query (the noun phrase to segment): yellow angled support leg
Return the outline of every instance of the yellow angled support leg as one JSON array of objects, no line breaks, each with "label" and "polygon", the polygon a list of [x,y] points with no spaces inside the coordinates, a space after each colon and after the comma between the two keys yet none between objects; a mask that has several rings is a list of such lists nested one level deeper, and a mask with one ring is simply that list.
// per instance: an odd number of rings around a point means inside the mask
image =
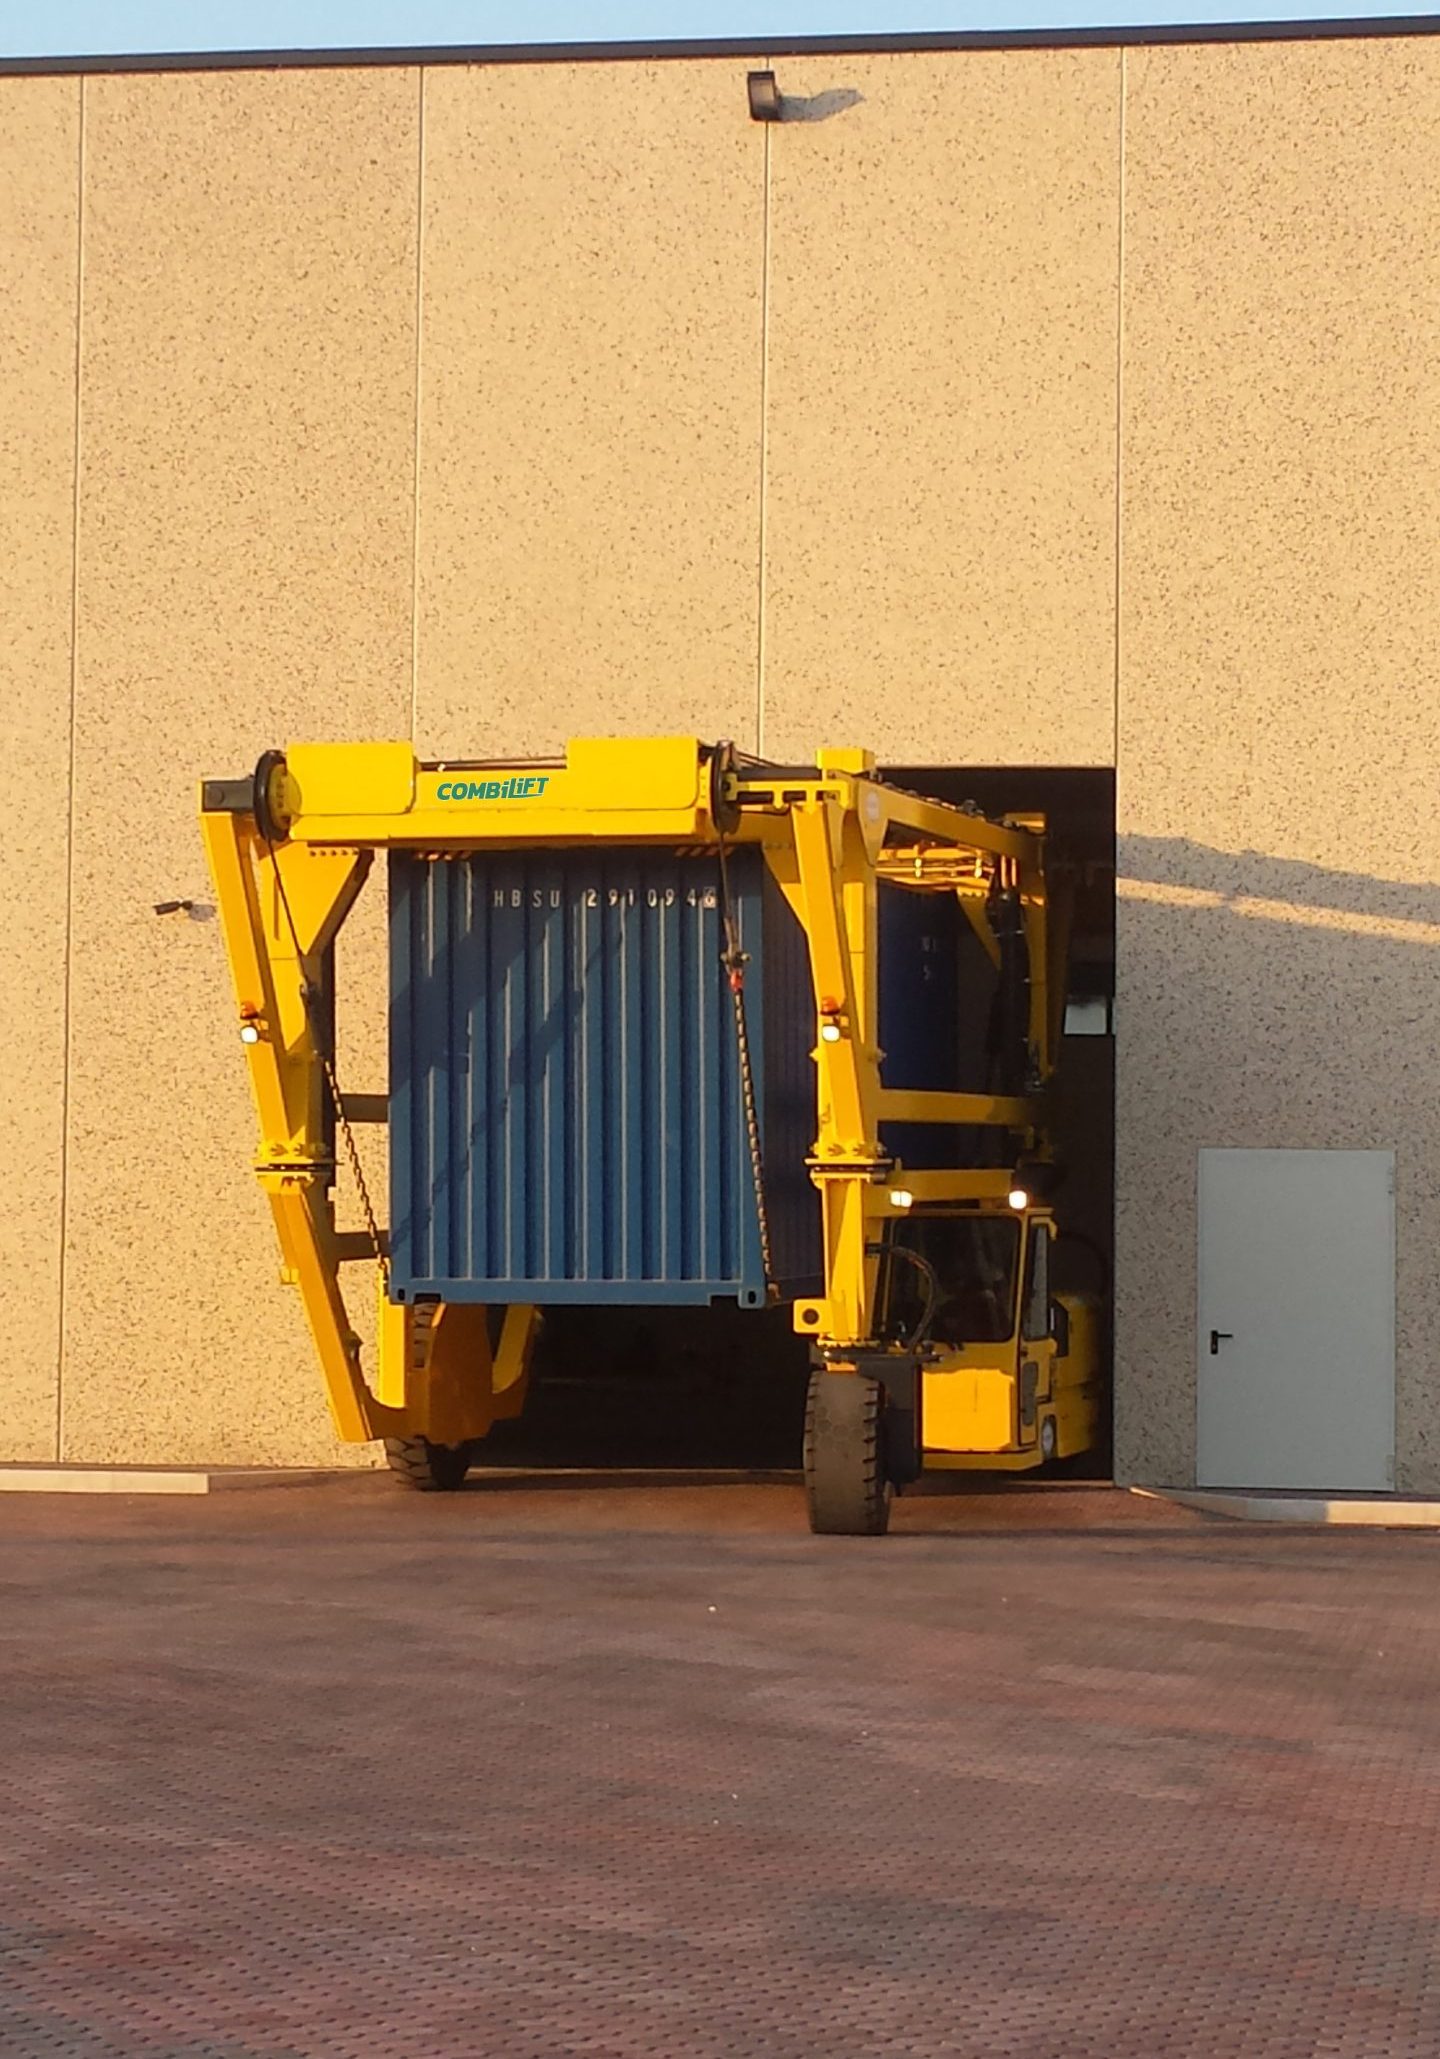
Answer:
[{"label": "yellow angled support leg", "polygon": [[432,1443],[455,1446],[486,1437],[494,1422],[493,1367],[488,1326],[488,1310],[482,1305],[456,1303],[437,1306],[425,1331],[414,1339],[418,1346],[410,1370],[405,1409],[408,1433],[423,1435]]},{"label": "yellow angled support leg", "polygon": [[822,1195],[826,1292],[822,1299],[797,1303],[794,1327],[824,1348],[859,1344],[872,1338],[877,1267],[868,1242],[875,1184],[885,1162],[878,1135],[879,1055],[874,1039],[877,928],[873,871],[857,821],[829,803],[803,803],[791,809],[795,879],[781,882],[807,938],[817,1016],[817,1137],[810,1171]]},{"label": "yellow angled support leg", "polygon": [[261,1134],[256,1172],[273,1210],[287,1278],[298,1288],[315,1341],[337,1434],[346,1442],[422,1437],[439,1446],[461,1446],[485,1437],[497,1416],[517,1416],[523,1406],[537,1319],[532,1309],[509,1309],[493,1354],[487,1309],[447,1304],[425,1317],[389,1301],[383,1264],[379,1267],[378,1363],[373,1390],[363,1374],[360,1340],[350,1322],[339,1284],[339,1255],[331,1191],[334,1175],[327,1136],[326,1057],[317,1040],[317,1004],[325,973],[325,957],[366,876],[372,853],[349,848],[311,849],[262,837],[252,814],[207,808],[202,823],[229,955]]},{"label": "yellow angled support leg", "polygon": [[539,1331],[539,1311],[519,1304],[505,1309],[497,1347],[491,1347],[491,1311],[483,1305],[450,1303],[419,1311],[390,1301],[382,1278],[379,1284],[378,1323],[378,1364],[375,1401],[384,1410],[388,1423],[379,1436],[423,1436],[435,1444],[454,1445],[483,1439],[496,1421],[519,1418],[525,1404],[533,1345]]},{"label": "yellow angled support leg", "polygon": [[259,1178],[272,1207],[285,1266],[299,1291],[315,1341],[337,1435],[346,1442],[361,1442],[394,1433],[385,1421],[389,1413],[369,1392],[360,1365],[360,1340],[351,1327],[338,1286],[338,1268],[326,1257],[330,1235],[328,1197],[320,1178],[311,1172],[261,1171]]},{"label": "yellow angled support leg", "polygon": [[862,988],[853,976],[857,942],[848,932],[832,845],[829,815],[823,803],[795,807],[792,822],[799,891],[791,897],[807,936],[820,1032],[816,1053],[820,1115],[819,1156],[858,1162],[874,1160],[878,1154],[874,1133],[874,1052],[868,1047]]},{"label": "yellow angled support leg", "polygon": [[376,1400],[387,1409],[403,1413],[406,1407],[414,1349],[414,1312],[410,1307],[394,1303],[389,1299],[385,1274],[376,1272],[377,1319],[377,1364],[374,1388]]},{"label": "yellow angled support leg", "polygon": [[850,1346],[868,1341],[873,1331],[873,1303],[877,1264],[870,1247],[873,1190],[865,1177],[820,1171],[816,1175],[821,1192],[827,1293],[819,1299],[796,1302],[794,1328],[823,1347]]}]

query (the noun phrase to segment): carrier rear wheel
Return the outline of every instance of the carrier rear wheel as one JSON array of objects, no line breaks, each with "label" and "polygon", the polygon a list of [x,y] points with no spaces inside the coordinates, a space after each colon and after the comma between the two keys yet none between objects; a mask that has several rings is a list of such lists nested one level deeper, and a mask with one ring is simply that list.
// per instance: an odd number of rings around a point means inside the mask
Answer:
[{"label": "carrier rear wheel", "polygon": [[804,1443],[804,1475],[811,1530],[817,1533],[880,1536],[888,1529],[892,1491],[885,1469],[883,1388],[878,1380],[857,1372],[834,1372],[821,1367],[812,1372],[807,1401]]},{"label": "carrier rear wheel", "polygon": [[385,1439],[386,1460],[390,1470],[401,1483],[415,1490],[427,1492],[456,1491],[462,1487],[473,1455],[473,1448],[469,1443],[456,1446],[437,1444],[423,1437]]}]

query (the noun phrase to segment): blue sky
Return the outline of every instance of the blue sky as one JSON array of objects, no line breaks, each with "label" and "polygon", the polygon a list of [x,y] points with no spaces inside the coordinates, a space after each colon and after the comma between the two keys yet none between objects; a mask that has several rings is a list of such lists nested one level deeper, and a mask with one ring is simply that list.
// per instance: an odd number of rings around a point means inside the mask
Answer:
[{"label": "blue sky", "polygon": [[1044,0],[525,0],[523,7],[490,0],[254,0],[0,0],[0,55],[21,56],[422,44],[643,40],[737,37],[760,41],[787,36],[1022,27],[1125,26],[1181,22],[1305,19],[1321,14],[1363,16],[1426,12],[1393,4],[1308,5],[1302,0],[1260,0],[1248,7],[1233,0]]}]

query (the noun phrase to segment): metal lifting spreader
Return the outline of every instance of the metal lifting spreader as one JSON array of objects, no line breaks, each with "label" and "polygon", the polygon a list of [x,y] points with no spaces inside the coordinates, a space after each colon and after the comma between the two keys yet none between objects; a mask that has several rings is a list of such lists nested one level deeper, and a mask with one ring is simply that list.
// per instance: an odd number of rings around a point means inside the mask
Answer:
[{"label": "metal lifting spreader", "polygon": [[[408,743],[299,744],[264,754],[252,777],[203,783],[201,815],[261,1130],[255,1170],[274,1212],[288,1280],[298,1287],[314,1334],[339,1434],[351,1440],[417,1437],[460,1446],[520,1409],[536,1322],[534,1310],[512,1305],[499,1328],[474,1304],[441,1304],[425,1321],[387,1297],[379,1229],[357,1249],[334,1225],[334,1123],[346,1117],[332,1062],[333,943],[379,849],[446,855],[486,848],[645,845],[716,853],[725,908],[725,965],[735,1000],[752,1168],[770,1278],[764,1183],[744,1015],[744,960],[728,895],[727,853],[756,845],[807,939],[815,1009],[816,1131],[808,1168],[821,1197],[825,1292],[794,1304],[794,1322],[825,1364],[841,1369],[886,1350],[877,1335],[879,1244],[887,1221],[918,1203],[1002,1204],[1019,1160],[1045,1156],[1039,1095],[1053,1070],[1063,998],[1061,925],[1048,919],[1042,824],[1035,816],[996,821],[896,789],[875,776],[873,757],[856,749],[822,750],[813,764],[789,769],[742,759],[731,746],[670,739],[574,739],[560,760],[421,764]],[[1028,978],[1013,986],[1023,1066],[1005,1094],[915,1092],[883,1087],[877,1033],[877,896],[880,884],[955,896],[997,970],[1023,952]],[[1007,1138],[1007,1164],[905,1172],[902,1192],[881,1139],[881,1122],[984,1127]],[[367,1253],[378,1261],[378,1366],[368,1379],[339,1286],[341,1263]]]}]

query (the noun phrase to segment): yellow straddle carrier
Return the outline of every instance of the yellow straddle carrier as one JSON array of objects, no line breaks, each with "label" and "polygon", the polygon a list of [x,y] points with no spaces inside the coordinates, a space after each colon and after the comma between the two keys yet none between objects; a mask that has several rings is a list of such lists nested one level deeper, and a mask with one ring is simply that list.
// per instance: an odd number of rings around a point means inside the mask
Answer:
[{"label": "yellow straddle carrier", "polygon": [[[574,739],[555,762],[419,763],[408,743],[298,744],[264,754],[253,775],[202,783],[201,817],[260,1126],[255,1171],[274,1211],[286,1280],[300,1291],[340,1437],[385,1440],[395,1469],[418,1486],[457,1486],[494,1422],[521,1412],[539,1319],[532,1307],[400,1306],[388,1296],[384,1237],[355,1164],[369,1229],[358,1237],[337,1231],[332,1200],[335,1124],[348,1144],[350,1113],[329,1058],[330,949],[379,849],[429,854],[589,845],[707,849],[756,844],[806,938],[814,993],[816,1132],[808,1166],[822,1204],[824,1293],[793,1304],[794,1326],[813,1348],[804,1466],[814,1528],[876,1535],[886,1529],[892,1494],[928,1465],[1021,1469],[1086,1449],[1095,1439],[1098,1396],[1097,1310],[1086,1299],[1049,1292],[1053,1215],[1041,1199],[1050,1155],[1042,1119],[1064,1008],[1064,926],[1047,893],[1043,818],[990,819],[888,785],[861,749],[821,750],[812,768],[775,768],[690,738]],[[880,885],[955,896],[995,967],[1002,966],[1001,917],[1024,938],[1027,1079],[1020,1095],[906,1091],[883,1087],[877,1033],[877,896]],[[990,1139],[983,1163],[910,1171],[881,1144],[881,1123],[939,1125]],[[371,1255],[379,1279],[378,1363],[368,1378],[339,1284],[342,1264]]]}]

